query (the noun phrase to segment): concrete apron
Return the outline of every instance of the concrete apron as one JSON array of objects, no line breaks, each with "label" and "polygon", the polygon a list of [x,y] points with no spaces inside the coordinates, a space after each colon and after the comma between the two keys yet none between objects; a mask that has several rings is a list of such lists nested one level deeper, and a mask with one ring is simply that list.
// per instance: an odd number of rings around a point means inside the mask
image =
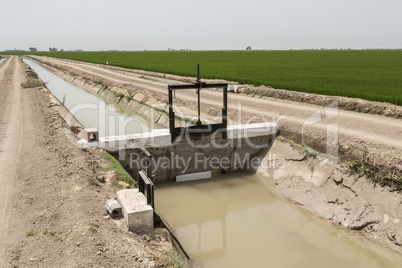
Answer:
[{"label": "concrete apron", "polygon": [[140,170],[146,170],[148,164],[147,157],[141,148],[146,148],[152,156],[151,161],[152,172],[154,176],[152,181],[156,183],[173,180],[178,176],[216,170],[220,170],[224,172],[236,170],[247,170],[256,171],[263,162],[265,157],[272,145],[278,133],[278,125],[271,123],[256,123],[258,124],[238,125],[231,126],[227,128],[228,139],[222,139],[222,135],[218,132],[212,135],[200,137],[197,141],[186,136],[178,138],[175,143],[171,143],[170,135],[168,129],[157,129],[149,132],[123,136],[100,138],[99,142],[96,141],[88,142],[84,140],[79,141],[91,147],[101,148],[117,156],[119,160],[125,167],[129,167],[136,176]]}]

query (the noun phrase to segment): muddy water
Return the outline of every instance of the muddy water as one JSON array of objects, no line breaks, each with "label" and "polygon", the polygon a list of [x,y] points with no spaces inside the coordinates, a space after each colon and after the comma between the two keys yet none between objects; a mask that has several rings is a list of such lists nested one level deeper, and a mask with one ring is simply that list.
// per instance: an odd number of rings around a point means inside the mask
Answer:
[{"label": "muddy water", "polygon": [[37,73],[41,80],[45,82],[47,87],[53,94],[75,117],[85,128],[95,128],[99,130],[100,137],[125,135],[148,131],[151,126],[145,119],[137,115],[125,115],[117,105],[112,103],[105,103],[102,99],[83,90],[69,83],[42,67],[38,64],[28,59],[23,60]]},{"label": "muddy water", "polygon": [[273,195],[258,176],[242,173],[223,175],[216,173],[212,179],[201,181],[157,185],[156,192],[156,209],[161,214],[174,230],[192,260],[193,267],[321,267],[360,267],[364,268],[379,267],[401,267],[401,257],[392,251],[378,246],[357,234],[340,228],[306,213],[296,206],[278,198]]}]

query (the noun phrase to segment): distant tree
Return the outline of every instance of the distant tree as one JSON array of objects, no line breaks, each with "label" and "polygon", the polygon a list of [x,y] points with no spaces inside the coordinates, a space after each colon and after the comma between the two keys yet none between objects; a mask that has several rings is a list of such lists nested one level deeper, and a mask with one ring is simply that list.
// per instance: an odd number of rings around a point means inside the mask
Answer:
[{"label": "distant tree", "polygon": [[251,50],[252,49],[251,46],[249,46],[245,49],[247,50]]},{"label": "distant tree", "polygon": [[52,52],[56,52],[59,50],[57,48],[53,47],[54,48],[49,47],[49,51]]},{"label": "distant tree", "polygon": [[31,47],[30,46],[29,51],[33,52],[37,52],[37,48],[33,47]]}]

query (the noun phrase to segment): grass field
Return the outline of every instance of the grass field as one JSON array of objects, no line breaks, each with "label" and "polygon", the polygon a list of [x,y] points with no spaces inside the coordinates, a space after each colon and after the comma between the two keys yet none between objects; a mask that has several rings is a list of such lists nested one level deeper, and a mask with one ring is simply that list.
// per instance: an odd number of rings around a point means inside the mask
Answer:
[{"label": "grass field", "polygon": [[356,97],[374,101],[387,102],[402,106],[402,50],[339,50],[337,51],[192,51],[174,52],[170,51],[146,52],[72,52],[38,53],[44,55],[105,64],[108,61],[110,65],[190,76],[196,76],[196,64],[200,62],[202,78],[217,78],[235,81],[243,84],[266,85],[276,88],[329,95]]}]

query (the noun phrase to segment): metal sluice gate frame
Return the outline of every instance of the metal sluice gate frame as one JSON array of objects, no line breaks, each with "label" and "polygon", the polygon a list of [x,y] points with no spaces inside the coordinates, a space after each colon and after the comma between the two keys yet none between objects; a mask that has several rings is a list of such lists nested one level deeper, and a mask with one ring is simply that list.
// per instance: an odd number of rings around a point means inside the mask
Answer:
[{"label": "metal sluice gate frame", "polygon": [[[197,66],[197,79],[196,83],[192,84],[174,84],[168,86],[169,100],[169,128],[171,136],[171,142],[174,143],[177,137],[186,135],[187,134],[194,137],[206,134],[212,134],[219,130],[222,134],[222,139],[227,139],[227,101],[228,83],[214,83],[208,84],[200,80],[199,63]],[[175,113],[173,107],[173,95],[176,90],[185,90],[188,89],[195,89],[197,94],[198,100],[198,118],[196,126],[180,127],[175,127]],[[222,119],[222,123],[210,124],[205,124],[203,125],[200,118],[201,114],[200,107],[200,96],[201,90],[208,88],[223,88],[223,98]]]}]

